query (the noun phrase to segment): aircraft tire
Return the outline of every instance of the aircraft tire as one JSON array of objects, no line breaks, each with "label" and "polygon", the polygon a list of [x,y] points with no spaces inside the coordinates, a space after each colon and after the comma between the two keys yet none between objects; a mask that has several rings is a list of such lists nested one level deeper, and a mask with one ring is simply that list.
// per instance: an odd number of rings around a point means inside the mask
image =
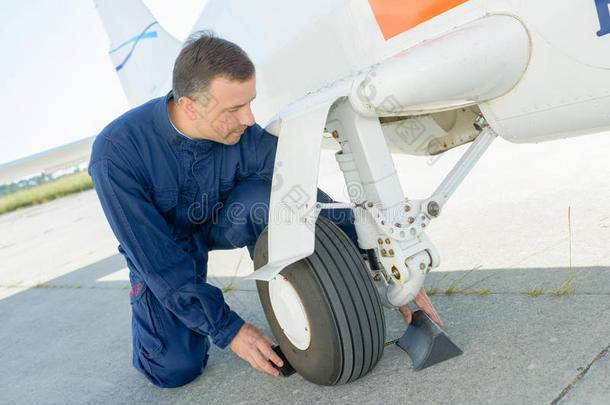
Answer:
[{"label": "aircraft tire", "polygon": [[[323,217],[319,217],[316,224],[314,254],[288,266],[280,272],[281,280],[257,281],[257,287],[260,300],[271,329],[282,351],[295,370],[308,381],[321,385],[339,385],[353,381],[365,375],[373,369],[383,354],[385,334],[385,322],[383,310],[379,297],[370,277],[368,269],[357,249],[346,234],[334,223]],[[303,345],[303,336],[298,340],[289,338],[276,317],[270,297],[270,283],[285,285],[286,280],[297,295],[305,314],[305,329],[309,329],[309,339]],[[257,239],[254,256],[254,268],[258,269],[268,262],[267,227]],[[277,304],[282,298],[275,298]],[[283,294],[274,293],[276,297]],[[274,285],[274,291],[279,291]]]}]

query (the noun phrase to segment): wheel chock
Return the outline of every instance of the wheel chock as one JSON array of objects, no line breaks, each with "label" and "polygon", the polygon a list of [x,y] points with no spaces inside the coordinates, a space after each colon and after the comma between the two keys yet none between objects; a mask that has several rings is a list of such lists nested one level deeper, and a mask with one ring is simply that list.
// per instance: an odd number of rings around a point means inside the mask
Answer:
[{"label": "wheel chock", "polygon": [[279,367],[269,360],[272,366],[278,370],[281,376],[288,377],[295,373],[295,371],[291,364],[290,364],[281,350],[279,345],[276,345],[272,348],[276,354],[281,358],[283,362],[283,366]]},{"label": "wheel chock", "polygon": [[451,341],[448,335],[431,319],[420,309],[413,314],[412,323],[408,326],[406,331],[396,344],[408,354],[412,360],[414,370],[418,371],[433,365],[457,356],[463,353],[461,349]]}]

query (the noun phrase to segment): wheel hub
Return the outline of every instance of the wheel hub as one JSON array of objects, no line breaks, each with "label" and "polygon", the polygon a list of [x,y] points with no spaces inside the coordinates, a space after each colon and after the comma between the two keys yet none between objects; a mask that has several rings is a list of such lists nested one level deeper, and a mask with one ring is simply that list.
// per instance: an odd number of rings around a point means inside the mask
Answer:
[{"label": "wheel hub", "polygon": [[278,273],[269,283],[269,293],[271,305],[276,318],[285,335],[294,346],[301,350],[305,350],[309,347],[311,340],[311,333],[310,326],[306,312],[302,302],[297,292],[289,281],[282,275]]}]

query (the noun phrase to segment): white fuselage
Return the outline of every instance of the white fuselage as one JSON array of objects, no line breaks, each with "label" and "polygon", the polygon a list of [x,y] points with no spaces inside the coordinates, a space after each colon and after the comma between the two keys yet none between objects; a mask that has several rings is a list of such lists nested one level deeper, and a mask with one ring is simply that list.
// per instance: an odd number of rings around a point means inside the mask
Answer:
[{"label": "white fuselage", "polygon": [[[247,51],[257,67],[258,95],[254,108],[257,121],[265,125],[286,106],[325,87],[384,62],[416,46],[426,46],[428,42],[457,28],[491,15],[510,16],[522,24],[529,39],[529,59],[515,85],[505,93],[495,98],[469,100],[469,104],[478,106],[499,136],[514,142],[534,142],[603,131],[610,127],[610,34],[598,36],[602,16],[598,14],[595,0],[534,1],[520,0],[468,0],[386,40],[373,7],[397,2],[378,0],[314,0],[306,2],[280,2],[272,0],[249,2],[234,0],[210,0],[193,29],[211,29],[221,36],[237,43]],[[459,76],[448,70],[452,80],[472,80],[470,69],[463,69]],[[456,109],[455,104],[448,103],[443,107],[444,100],[437,100],[435,111]],[[413,82],[426,80],[426,70],[431,67],[421,64],[421,78],[409,77]],[[459,50],[466,58],[471,50],[465,47]],[[418,115],[429,112],[423,108],[418,110]],[[431,3],[448,3],[452,1],[437,0]],[[479,62],[483,64],[493,62],[483,59]]]}]

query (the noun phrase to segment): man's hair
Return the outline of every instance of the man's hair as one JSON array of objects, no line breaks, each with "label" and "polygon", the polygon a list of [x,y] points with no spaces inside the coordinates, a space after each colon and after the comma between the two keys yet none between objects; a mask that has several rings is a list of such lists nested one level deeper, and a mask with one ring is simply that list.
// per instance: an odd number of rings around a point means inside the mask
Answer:
[{"label": "man's hair", "polygon": [[236,44],[218,37],[212,31],[198,31],[190,36],[185,43],[175,62],[173,72],[173,84],[172,82],[174,100],[177,102],[180,97],[184,96],[194,99],[199,95],[207,90],[209,85],[213,79],[220,76],[232,80],[242,82],[250,79],[255,72],[254,66],[245,51]]}]

